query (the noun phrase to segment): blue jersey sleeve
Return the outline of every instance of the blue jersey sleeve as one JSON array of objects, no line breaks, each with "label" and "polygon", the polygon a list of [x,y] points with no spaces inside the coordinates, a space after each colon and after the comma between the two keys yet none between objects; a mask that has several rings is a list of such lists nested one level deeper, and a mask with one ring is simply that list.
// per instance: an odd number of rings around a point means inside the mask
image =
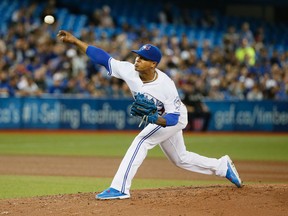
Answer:
[{"label": "blue jersey sleeve", "polygon": [[103,66],[109,71],[109,60],[111,57],[108,53],[101,49],[94,46],[88,46],[87,50],[86,51],[87,56],[91,59],[94,63],[99,64]]}]

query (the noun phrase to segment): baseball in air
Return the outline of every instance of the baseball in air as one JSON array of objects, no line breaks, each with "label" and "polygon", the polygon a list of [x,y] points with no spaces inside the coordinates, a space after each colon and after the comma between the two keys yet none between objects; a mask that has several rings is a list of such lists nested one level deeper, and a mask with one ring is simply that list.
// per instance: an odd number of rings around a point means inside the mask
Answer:
[{"label": "baseball in air", "polygon": [[53,16],[51,15],[46,15],[44,18],[44,22],[48,24],[53,24],[55,20]]}]

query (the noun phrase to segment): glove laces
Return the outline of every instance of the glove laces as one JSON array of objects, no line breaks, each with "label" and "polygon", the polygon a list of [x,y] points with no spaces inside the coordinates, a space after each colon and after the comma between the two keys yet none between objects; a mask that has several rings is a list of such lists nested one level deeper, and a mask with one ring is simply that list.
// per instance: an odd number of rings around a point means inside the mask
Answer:
[{"label": "glove laces", "polygon": [[148,122],[148,116],[146,115],[144,115],[141,120],[140,125],[139,123],[138,127],[142,127],[141,126],[145,121],[145,126],[144,126],[145,128]]}]

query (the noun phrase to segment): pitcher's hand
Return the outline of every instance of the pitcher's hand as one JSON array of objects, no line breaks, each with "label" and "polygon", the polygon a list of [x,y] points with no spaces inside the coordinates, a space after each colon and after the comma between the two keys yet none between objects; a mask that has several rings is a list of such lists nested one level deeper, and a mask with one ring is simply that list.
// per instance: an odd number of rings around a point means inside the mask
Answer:
[{"label": "pitcher's hand", "polygon": [[70,43],[74,44],[76,42],[77,38],[76,38],[70,33],[64,30],[60,30],[57,35],[57,39],[58,38],[63,42]]}]

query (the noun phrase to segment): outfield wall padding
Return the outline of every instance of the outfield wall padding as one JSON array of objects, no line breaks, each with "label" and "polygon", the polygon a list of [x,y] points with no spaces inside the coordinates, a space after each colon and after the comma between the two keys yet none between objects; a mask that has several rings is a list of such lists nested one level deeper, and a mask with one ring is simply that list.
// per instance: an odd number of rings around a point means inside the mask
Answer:
[{"label": "outfield wall padding", "polygon": [[[130,116],[129,111],[133,99],[103,99],[81,98],[67,98],[23,97],[21,98],[0,98],[0,129],[86,129],[94,130],[133,130],[138,129],[139,119]],[[205,101],[211,112],[211,118],[208,129],[210,131],[288,131],[288,101],[209,101]]]}]

